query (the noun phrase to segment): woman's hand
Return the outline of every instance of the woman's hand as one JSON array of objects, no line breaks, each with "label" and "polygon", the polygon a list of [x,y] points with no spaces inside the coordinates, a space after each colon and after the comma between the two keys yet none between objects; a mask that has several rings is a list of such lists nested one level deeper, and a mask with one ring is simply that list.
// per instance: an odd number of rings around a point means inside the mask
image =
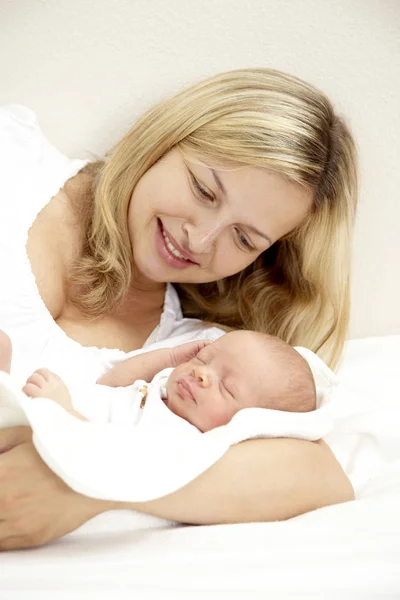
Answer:
[{"label": "woman's hand", "polygon": [[90,498],[77,493],[70,488],[47,467],[34,448],[32,441],[32,430],[28,427],[14,427],[0,430],[0,550],[6,550],[39,546],[56,539],[76,529],[94,516],[112,508],[111,503]]}]

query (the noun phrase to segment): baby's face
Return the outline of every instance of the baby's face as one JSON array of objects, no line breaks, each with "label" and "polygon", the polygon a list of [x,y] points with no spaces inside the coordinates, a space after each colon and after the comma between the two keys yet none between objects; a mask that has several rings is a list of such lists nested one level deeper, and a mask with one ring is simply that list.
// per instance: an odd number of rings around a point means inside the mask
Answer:
[{"label": "baby's face", "polygon": [[266,394],[264,382],[267,377],[265,358],[266,352],[256,335],[247,331],[235,331],[225,335],[213,343],[206,346],[191,360],[178,366],[170,375],[167,385],[167,398],[165,402],[169,409],[204,432],[227,423],[240,410],[247,407],[261,405],[261,399]]}]

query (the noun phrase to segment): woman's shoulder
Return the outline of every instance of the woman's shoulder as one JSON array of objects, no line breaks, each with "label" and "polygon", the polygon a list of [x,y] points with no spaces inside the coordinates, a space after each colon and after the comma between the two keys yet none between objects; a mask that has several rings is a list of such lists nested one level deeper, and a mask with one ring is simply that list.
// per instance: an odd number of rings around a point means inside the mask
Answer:
[{"label": "woman's shoulder", "polygon": [[0,163],[3,175],[8,175],[5,166],[14,163],[25,162],[28,156],[38,159],[40,155],[40,145],[38,144],[40,131],[35,113],[26,107],[19,105],[0,106]]},{"label": "woman's shoulder", "polygon": [[2,233],[18,237],[18,233],[24,236],[41,210],[75,172],[84,166],[85,161],[73,161],[65,156],[48,141],[41,130],[34,112],[28,108],[19,105],[0,106],[0,229]]},{"label": "woman's shoulder", "polygon": [[[0,164],[2,172],[8,179],[23,169],[30,169],[40,167],[49,160],[60,163],[67,164],[70,160],[53,146],[43,133],[36,114],[30,109],[17,103],[5,106],[0,106]],[[5,167],[11,170],[8,175]]]},{"label": "woman's shoulder", "polygon": [[3,284],[0,295],[0,310],[3,327],[20,327],[21,323],[49,321],[47,310],[54,318],[59,314],[64,301],[64,287],[61,274],[64,258],[60,253],[62,241],[66,239],[65,227],[68,221],[64,213],[55,212],[55,208],[66,205],[65,201],[58,201],[64,185],[86,162],[68,159],[48,142],[41,131],[35,113],[19,104],[6,107],[0,107],[0,268]]},{"label": "woman's shoulder", "polygon": [[40,165],[43,160],[43,139],[34,112],[18,104],[0,108],[0,218],[3,241],[5,235],[8,244],[19,243],[19,233],[24,236],[27,230],[42,207],[37,206],[37,202],[40,195]]},{"label": "woman's shoulder", "polygon": [[0,106],[0,121],[2,125],[7,123],[10,128],[27,127],[37,127],[37,119],[34,111],[25,106],[18,104],[10,104],[6,105]]}]

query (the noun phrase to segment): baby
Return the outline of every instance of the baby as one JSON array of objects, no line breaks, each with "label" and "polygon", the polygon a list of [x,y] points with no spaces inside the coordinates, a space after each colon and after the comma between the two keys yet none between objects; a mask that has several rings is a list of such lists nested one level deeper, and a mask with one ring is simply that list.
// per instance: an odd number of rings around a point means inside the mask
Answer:
[{"label": "baby", "polygon": [[[165,386],[160,391],[160,397],[170,411],[190,423],[202,432],[227,424],[239,410],[251,407],[265,408],[293,412],[306,412],[316,409],[316,389],[314,379],[308,363],[293,347],[273,336],[243,330],[230,332],[213,342],[206,341],[194,342],[175,347],[146,352],[127,359],[100,378],[97,383],[113,387],[130,386],[138,379],[151,381],[159,371],[170,368]],[[74,409],[69,391],[61,378],[46,369],[38,369],[28,380],[22,391],[30,397],[43,397],[52,399],[76,417],[85,420],[84,416]],[[143,388],[140,408],[144,407],[147,393]]]}]

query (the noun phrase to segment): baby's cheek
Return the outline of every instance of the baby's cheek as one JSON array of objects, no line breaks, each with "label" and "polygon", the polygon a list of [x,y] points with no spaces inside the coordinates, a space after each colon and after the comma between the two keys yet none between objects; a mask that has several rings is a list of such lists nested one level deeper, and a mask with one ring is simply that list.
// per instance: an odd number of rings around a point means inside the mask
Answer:
[{"label": "baby's cheek", "polygon": [[233,406],[222,406],[212,414],[212,428],[213,428],[225,425],[229,422],[237,411]]}]

